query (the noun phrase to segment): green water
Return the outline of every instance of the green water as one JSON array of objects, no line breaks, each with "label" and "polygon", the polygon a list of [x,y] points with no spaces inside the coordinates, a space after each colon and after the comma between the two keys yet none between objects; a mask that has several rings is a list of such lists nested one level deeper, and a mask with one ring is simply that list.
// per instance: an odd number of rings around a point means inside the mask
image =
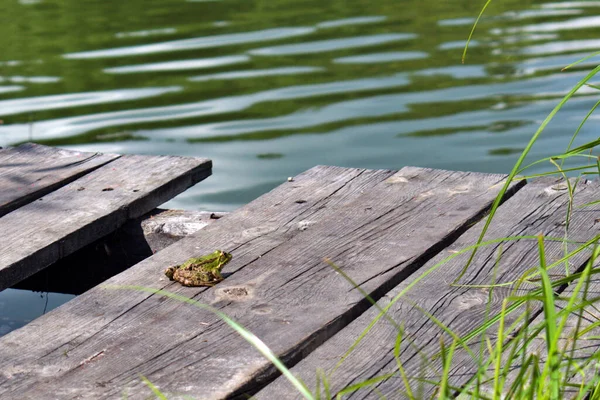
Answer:
[{"label": "green water", "polygon": [[[253,0],[191,1],[177,0],[14,0],[4,1],[0,27],[0,119],[0,146],[30,141],[90,151],[201,156],[214,160],[214,175],[168,203],[167,207],[220,211],[234,210],[295,175],[317,164],[396,169],[406,165],[489,172],[507,172],[541,121],[565,93],[597,63],[595,57],[564,73],[560,68],[599,48],[600,1],[559,2],[495,0],[478,28],[465,63],[461,63],[462,50],[473,21],[484,1],[364,0],[327,1]],[[532,160],[563,151],[577,125],[597,100],[596,89],[586,88],[560,112],[533,150]],[[596,138],[594,116],[580,133],[580,142]],[[5,298],[17,292],[7,290],[0,295],[0,310],[15,307]],[[4,317],[5,325],[16,326],[15,317]],[[42,302],[26,301],[41,310],[47,306]],[[541,163],[531,173],[551,167]]]}]

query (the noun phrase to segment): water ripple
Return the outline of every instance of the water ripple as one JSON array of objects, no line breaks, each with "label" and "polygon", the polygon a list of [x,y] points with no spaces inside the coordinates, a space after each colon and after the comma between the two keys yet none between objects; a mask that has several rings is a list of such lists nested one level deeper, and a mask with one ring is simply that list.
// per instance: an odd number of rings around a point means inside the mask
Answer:
[{"label": "water ripple", "polygon": [[586,50],[597,50],[600,46],[600,39],[588,39],[586,40],[556,41],[548,43],[523,47],[517,50],[519,53],[535,55],[550,54],[554,54],[570,52]]},{"label": "water ripple", "polygon": [[0,93],[6,93],[18,91],[21,91],[25,89],[25,87],[17,85],[13,85],[11,86],[0,86]]},{"label": "water ripple", "polygon": [[103,70],[105,73],[120,74],[146,72],[171,71],[210,68],[247,62],[250,61],[250,57],[245,55],[235,55],[233,56],[228,56],[209,58],[171,61],[167,62],[153,63],[107,68]]},{"label": "water ripple", "polygon": [[331,28],[343,26],[354,25],[360,25],[381,22],[385,21],[388,18],[385,16],[367,16],[363,17],[358,17],[342,19],[322,22],[317,24],[317,28]]},{"label": "water ripple", "polygon": [[567,8],[578,7],[576,8],[585,7],[600,7],[600,1],[566,1],[565,2],[555,3],[545,3],[540,6],[543,8]]},{"label": "water ripple", "polygon": [[261,48],[248,51],[248,54],[266,56],[279,56],[296,55],[316,53],[378,45],[397,41],[414,39],[418,35],[407,33],[401,34],[380,34],[365,36],[335,39],[284,45]]},{"label": "water ripple", "polygon": [[38,83],[42,84],[49,83],[54,83],[58,82],[63,79],[59,77],[49,76],[5,76],[0,78],[0,82],[23,83]]},{"label": "water ripple", "polygon": [[[205,139],[215,137],[227,137],[233,140],[233,136],[257,132],[308,128],[335,122],[347,122],[353,119],[379,117],[409,112],[411,105],[430,103],[433,98],[435,102],[452,102],[457,99],[470,100],[491,98],[490,92],[497,96],[530,94],[532,87],[543,87],[553,82],[554,91],[545,93],[545,95],[558,95],[568,90],[570,82],[557,82],[557,74],[552,76],[536,78],[525,82],[521,81],[494,84],[461,86],[444,89],[418,92],[368,96],[360,99],[337,102],[317,109],[304,110],[272,118],[222,122],[164,129],[144,130],[137,133],[146,137],[167,139]],[[461,77],[467,78],[471,76],[472,66],[465,66]],[[582,75],[578,73],[568,74],[571,81],[577,81]],[[437,122],[430,124],[420,120],[424,126],[448,127]],[[420,72],[425,75],[442,72],[443,68]],[[456,118],[458,127],[466,121]],[[455,73],[459,66],[452,66]],[[480,120],[471,123],[482,124]],[[455,117],[444,117],[451,120]],[[505,119],[507,114],[503,114]]]},{"label": "water ripple", "polygon": [[180,91],[182,87],[176,86],[171,87],[157,88],[129,89],[76,93],[25,98],[0,101],[0,115],[4,116],[18,114],[26,112],[47,110],[80,106],[95,104],[118,102],[158,96],[166,93]]},{"label": "water ripple", "polygon": [[126,32],[119,32],[114,35],[118,38],[137,37],[144,37],[156,35],[165,35],[177,33],[177,29],[173,28],[158,28],[156,29],[142,30],[138,31]]},{"label": "water ripple", "polygon": [[456,26],[473,25],[476,20],[476,18],[470,17],[466,17],[462,18],[456,18],[440,20],[436,23],[440,26]]},{"label": "water ripple", "polygon": [[[568,65],[590,55],[587,53],[575,53],[577,54],[561,55],[535,58],[531,58],[518,63],[514,66],[517,76],[531,75],[541,71],[545,71],[560,70]],[[585,61],[578,64],[579,67],[594,67],[599,64],[600,59],[596,56],[590,58]]]},{"label": "water ripple", "polygon": [[[452,41],[443,43],[438,46],[438,49],[443,50],[448,50],[459,49],[464,48],[466,44],[466,40],[460,40],[458,41]],[[477,46],[481,45],[480,44],[477,40],[472,40],[468,43],[470,48]]]},{"label": "water ripple", "polygon": [[[261,102],[297,99],[336,94],[405,86],[410,82],[404,74],[397,74],[392,76],[379,78],[369,78],[320,84],[292,86],[269,90],[252,94],[236,96],[178,105],[102,113],[35,122],[35,138],[38,140],[67,137],[101,128],[146,122],[170,120],[219,114],[243,110],[253,105]],[[12,143],[24,140],[29,136],[30,125],[25,124],[16,124],[8,126],[0,126],[0,143]],[[35,106],[35,101],[33,97],[31,106]]]},{"label": "water ripple", "polygon": [[159,43],[89,51],[65,54],[63,57],[69,59],[81,59],[100,58],[132,56],[193,49],[210,48],[238,44],[260,42],[288,38],[305,35],[312,33],[317,29],[310,27],[296,27],[292,28],[277,28],[258,31],[210,36],[178,40]]},{"label": "water ripple", "polygon": [[303,74],[317,72],[321,72],[325,70],[325,68],[319,67],[305,67],[300,66],[296,67],[287,67],[267,69],[257,70],[248,70],[228,72],[204,75],[188,78],[188,80],[197,82],[201,81],[218,80],[227,80],[251,78],[258,77],[275,76],[290,75]]},{"label": "water ripple", "polygon": [[347,64],[372,64],[386,62],[393,62],[410,60],[421,59],[429,57],[428,53],[420,51],[407,51],[403,52],[399,51],[397,52],[385,52],[343,57],[337,58],[333,60],[334,63]]},{"label": "water ripple", "polygon": [[600,16],[587,16],[589,17],[584,17],[557,22],[551,22],[540,24],[534,24],[512,29],[509,31],[515,32],[519,31],[528,32],[553,32],[561,30],[569,30],[582,29],[597,28],[600,24]]}]

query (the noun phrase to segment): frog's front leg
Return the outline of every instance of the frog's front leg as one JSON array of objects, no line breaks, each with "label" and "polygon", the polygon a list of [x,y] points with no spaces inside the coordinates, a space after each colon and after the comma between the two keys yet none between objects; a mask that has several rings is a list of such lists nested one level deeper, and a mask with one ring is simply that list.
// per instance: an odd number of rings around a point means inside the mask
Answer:
[{"label": "frog's front leg", "polygon": [[165,270],[165,274],[170,280],[174,280],[173,275],[174,277],[175,270],[179,267],[175,266],[170,266]]},{"label": "frog's front leg", "polygon": [[217,280],[220,281],[224,280],[224,278],[221,273],[220,270],[215,270],[211,272]]}]

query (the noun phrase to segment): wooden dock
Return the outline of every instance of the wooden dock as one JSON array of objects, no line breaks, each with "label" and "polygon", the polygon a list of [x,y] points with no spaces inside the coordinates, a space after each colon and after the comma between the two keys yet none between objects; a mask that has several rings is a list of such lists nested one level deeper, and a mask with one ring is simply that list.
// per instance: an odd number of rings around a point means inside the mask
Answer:
[{"label": "wooden dock", "polygon": [[[317,166],[236,211],[159,252],[42,317],[0,339],[0,398],[47,399],[149,398],[152,393],[139,376],[144,376],[170,398],[222,399],[254,395],[260,399],[285,399],[301,397],[265,358],[213,313],[154,293],[114,286],[139,286],[166,290],[219,308],[259,337],[313,389],[318,368],[330,372],[378,312],[368,301],[325,261],[329,258],[383,307],[392,297],[406,289],[406,295],[390,309],[390,315],[403,326],[412,343],[402,345],[401,354],[408,376],[423,374],[423,356],[437,353],[443,330],[424,314],[424,310],[461,336],[478,326],[488,313],[498,312],[510,288],[494,290],[451,284],[460,274],[470,253],[455,257],[439,268],[431,270],[440,261],[475,243],[484,223],[484,219],[506,176],[405,167],[399,171],[354,169]],[[513,183],[485,238],[544,234],[550,237],[564,237],[569,197],[564,184],[548,177],[527,184],[523,181]],[[382,319],[331,377],[332,393],[360,381],[398,369],[394,356],[397,329]],[[536,240],[522,240],[481,247],[460,283],[474,285],[513,281],[539,263]],[[163,276],[166,267],[218,249],[233,253],[233,259],[223,270],[226,279],[213,287],[183,287]],[[584,243],[599,234],[600,205],[578,207],[599,199],[598,182],[579,183],[568,229],[569,240]],[[402,380],[398,374],[345,398],[401,398]],[[464,384],[472,375],[475,367],[466,352],[457,351],[454,385]],[[563,243],[547,242],[548,264],[564,255]],[[440,358],[430,358],[424,376],[434,378],[441,368]],[[590,253],[581,252],[571,259],[571,273],[585,265]],[[2,246],[27,248],[33,231],[26,236],[14,236],[19,242]],[[94,186],[94,199],[105,194],[101,189],[111,184],[103,180]],[[77,180],[59,190],[78,196]],[[0,218],[3,230],[24,219],[8,219]],[[434,386],[423,386],[423,399],[434,392]],[[0,261],[6,265],[6,252],[0,252]],[[131,181],[121,187],[136,188]],[[59,197],[63,208],[71,207]],[[15,270],[10,281],[21,275]],[[423,271],[431,272],[419,281]]]},{"label": "wooden dock", "polygon": [[32,144],[25,144],[14,148],[0,149],[0,230],[2,237],[0,244],[0,290],[11,286],[92,242],[112,232],[130,219],[139,217],[210,175],[211,163],[209,159],[157,156],[124,155],[76,152]]}]

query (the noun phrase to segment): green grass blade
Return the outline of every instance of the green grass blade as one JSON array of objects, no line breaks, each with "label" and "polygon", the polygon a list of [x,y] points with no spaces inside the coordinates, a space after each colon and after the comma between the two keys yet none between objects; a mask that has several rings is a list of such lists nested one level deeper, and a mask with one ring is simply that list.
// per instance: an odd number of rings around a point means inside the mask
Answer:
[{"label": "green grass blade", "polygon": [[600,54],[600,51],[596,52],[594,52],[568,65],[561,69],[564,71],[578,64],[587,60]]},{"label": "green grass blade", "polygon": [[[530,168],[539,164],[548,162],[552,160],[560,160],[568,158],[580,158],[597,159],[597,157],[593,155],[581,153],[573,153],[567,154],[561,153],[563,154],[557,154],[539,159],[523,167],[521,167],[517,173],[518,176],[513,179],[517,181],[525,179],[532,177],[545,176],[536,174],[528,175],[522,175],[522,172]],[[546,175],[552,175],[552,173],[546,173]]]},{"label": "green grass blade", "polygon": [[[558,400],[559,396],[559,366],[557,362],[558,355],[556,346],[558,342],[555,298],[553,287],[547,272],[547,268],[545,256],[544,239],[542,235],[538,236],[538,245],[540,261],[539,271],[542,280],[543,302],[543,306],[547,351],[547,362],[540,381],[544,382],[546,375],[549,375],[550,383],[550,399],[554,400]],[[538,396],[542,397],[543,393],[543,389],[540,385],[538,391]]]},{"label": "green grass blade", "polygon": [[331,394],[331,389],[328,378],[324,371],[321,371],[322,383],[324,390],[325,398],[326,400],[330,400],[332,399]]},{"label": "green grass blade", "polygon": [[595,103],[595,104],[586,115],[579,125],[578,127],[572,136],[570,141],[569,142],[567,147],[566,152],[570,152],[571,148],[572,145],[575,139],[578,135],[580,131],[591,115],[600,104],[600,101],[599,101]]},{"label": "green grass blade", "polygon": [[596,139],[596,140],[589,142],[575,148],[571,149],[564,153],[564,155],[568,157],[568,156],[573,155],[579,153],[583,151],[592,149],[596,147],[600,144],[600,139]]},{"label": "green grass blade", "polygon": [[487,0],[484,6],[481,10],[476,20],[473,25],[464,48],[461,61],[464,64],[469,45],[471,41],[474,34],[476,28],[480,20],[488,6],[491,2],[493,0]]},{"label": "green grass blade", "polygon": [[442,399],[451,398],[449,378],[450,380],[450,370],[452,363],[453,356],[456,349],[457,341],[455,338],[447,352],[443,343],[443,336],[440,339],[440,344],[442,356],[442,363],[443,367],[441,385],[439,389],[439,398]]},{"label": "green grass blade", "polygon": [[403,336],[403,331],[397,334],[394,349],[394,358],[397,364],[398,370],[402,379],[403,383],[405,387],[406,396],[410,399],[415,399],[415,397],[410,386],[410,382],[409,381],[401,361],[400,356],[401,345]]},{"label": "green grass blade", "polygon": [[167,397],[149,380],[144,376],[140,375],[141,380],[148,386],[156,397],[161,400],[167,400]]},{"label": "green grass blade", "polygon": [[[582,165],[584,166],[573,167],[565,169],[558,167],[557,170],[538,173],[524,176],[520,177],[523,179],[530,179],[542,177],[547,176],[551,176],[559,174],[563,174],[568,172],[581,171],[585,172],[594,169],[595,171],[596,166],[588,165]],[[548,159],[551,161],[557,158],[553,157]]]},{"label": "green grass blade", "polygon": [[315,400],[321,400],[321,385],[320,387],[321,381],[321,375],[320,370],[317,370],[316,373],[315,392]]},{"label": "green grass blade", "polygon": [[503,353],[504,338],[505,312],[507,304],[507,299],[504,299],[502,303],[502,308],[500,322],[498,328],[498,332],[496,342],[496,348],[494,374],[494,398],[501,398],[504,379],[501,378],[502,364],[503,359],[502,358]]},{"label": "green grass blade", "polygon": [[368,379],[364,381],[347,387],[337,393],[336,399],[341,400],[343,395],[350,393],[355,392],[363,388],[371,386],[380,382],[388,379],[394,376],[396,372],[390,373]]}]

